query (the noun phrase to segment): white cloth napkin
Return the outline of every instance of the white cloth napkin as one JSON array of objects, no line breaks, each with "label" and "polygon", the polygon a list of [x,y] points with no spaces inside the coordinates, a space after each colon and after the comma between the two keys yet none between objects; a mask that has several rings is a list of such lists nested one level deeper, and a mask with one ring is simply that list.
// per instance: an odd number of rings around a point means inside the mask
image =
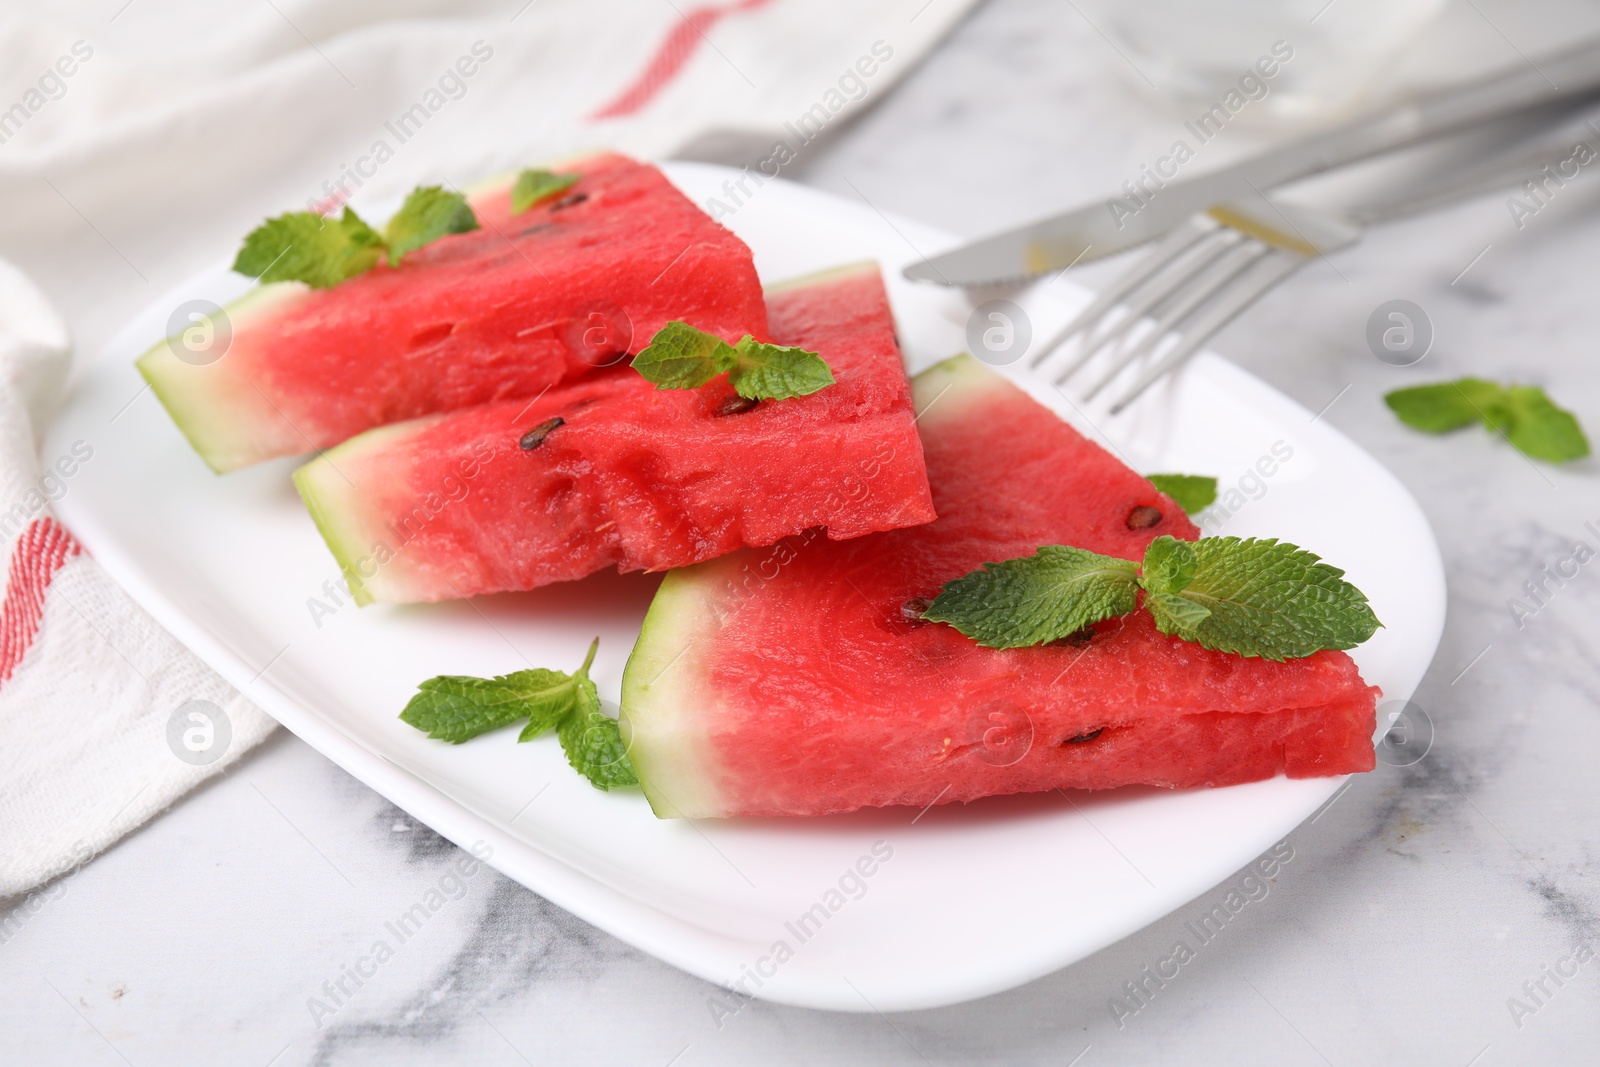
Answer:
[{"label": "white cloth napkin", "polygon": [[[675,4],[652,0],[276,0],[275,4],[133,0],[108,16],[104,2],[70,0],[41,15],[14,5],[0,15],[0,70],[8,72],[0,110],[0,252],[41,282],[91,349],[181,278],[228,254],[261,217],[313,204],[392,197],[423,181],[461,183],[584,148],[611,147],[645,157],[680,155],[735,161],[772,176],[791,173],[818,141],[887,92],[976,0],[736,0]],[[275,724],[153,622],[105,575],[50,513],[50,501],[71,488],[68,469],[90,456],[57,456],[41,471],[36,442],[68,379],[70,344],[61,316],[21,271],[0,259],[0,548],[10,561],[0,613],[0,898],[22,892],[83,862],[259,743]],[[707,210],[732,210],[760,184],[753,178]]]},{"label": "white cloth napkin", "polygon": [[[0,260],[0,502],[0,532],[5,533],[9,560],[4,599],[0,603],[0,898],[28,889],[98,852],[263,739],[275,724],[163,630],[114,583],[50,514],[48,503],[69,489],[76,466],[93,460],[93,444],[83,442],[42,470],[37,459],[36,434],[59,400],[71,352],[65,325],[36,288],[15,268]],[[186,705],[175,749],[168,744],[167,719]]]}]

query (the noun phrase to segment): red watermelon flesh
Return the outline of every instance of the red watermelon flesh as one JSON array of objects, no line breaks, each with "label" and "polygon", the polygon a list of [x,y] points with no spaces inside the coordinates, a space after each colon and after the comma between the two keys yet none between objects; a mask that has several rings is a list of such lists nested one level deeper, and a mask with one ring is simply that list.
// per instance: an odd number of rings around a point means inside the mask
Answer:
[{"label": "red watermelon flesh", "polygon": [[511,175],[489,182],[469,195],[481,228],[445,237],[407,255],[397,268],[381,266],[326,290],[315,290],[294,281],[262,285],[227,309],[233,336],[222,357],[203,366],[187,362],[165,341],[139,359],[141,371],[197,451],[219,473],[277,456],[328,447],[375,426],[507,398],[526,397],[641,348],[668,320],[685,319],[732,342],[748,333],[764,339],[767,329],[761,290],[748,248],[679,192],[656,168],[615,154],[596,154],[554,166],[557,171],[581,175],[575,186],[514,216],[510,206]]},{"label": "red watermelon flesh", "polygon": [[[629,366],[594,374],[527,400],[505,401],[382,428],[354,438],[297,471],[294,479],[360,602],[414,602],[533,588],[614,566],[623,571],[665,570],[807,531],[845,539],[934,518],[907,381],[880,272],[868,263],[774,288],[766,296],[775,339],[820,352],[837,382],[809,396],[747,405],[721,378],[697,390],[658,390]],[[533,448],[521,446],[534,427],[549,428]]]},{"label": "red watermelon flesh", "polygon": [[817,815],[885,805],[918,806],[1056,788],[1102,789],[1137,783],[1171,787],[1224,785],[1274,776],[1332,775],[1372,769],[1375,695],[1342,651],[1279,663],[1216,652],[1159,633],[1145,611],[1099,624],[1088,639],[1014,651],[984,649],[952,628],[914,617],[946,582],[981,566],[1059,542],[1136,560],[1159,534],[1194,540],[1199,532],[1172,500],[1015,387],[967,356],[918,375],[914,385],[937,522],[845,542],[796,544],[784,567],[760,569],[767,552],[743,552],[669,574],[654,601],[624,677],[622,715],[634,765],[657,815],[673,817]]}]

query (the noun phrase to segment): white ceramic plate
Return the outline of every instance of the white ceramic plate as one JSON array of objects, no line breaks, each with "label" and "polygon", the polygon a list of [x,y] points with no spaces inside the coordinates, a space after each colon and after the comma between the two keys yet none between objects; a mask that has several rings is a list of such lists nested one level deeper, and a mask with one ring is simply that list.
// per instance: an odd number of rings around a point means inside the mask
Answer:
[{"label": "white ceramic plate", "polygon": [[[96,451],[57,508],[91,553],[169,630],[290,729],[357,777],[460,845],[487,844],[496,868],[586,920],[694,974],[781,1002],[840,1010],[920,1009],[996,993],[1067,965],[1159,918],[1223,879],[1287,834],[1338,789],[1341,779],[1275,780],[1210,791],[1119,790],[1111,793],[1003,798],[927,811],[885,810],[819,820],[658,822],[637,793],[598,793],[569,769],[553,739],[518,746],[510,729],[455,747],[428,740],[396,718],[418,681],[439,673],[495,675],[531,664],[573,669],[593,634],[602,637],[594,674],[603,697],[615,700],[623,667],[657,578],[608,575],[532,593],[421,607],[342,607],[317,621],[308,605],[338,573],[291,485],[287,460],[217,478],[190,449],[133,369],[135,356],[164,335],[171,310],[192,297],[227,302],[247,285],[220,265],[149,307],[89,369],[44,446],[48,458],[84,438]],[[1429,663],[1443,625],[1444,583],[1436,544],[1418,505],[1376,461],[1305,410],[1221,359],[1206,354],[1118,421],[1079,412],[1046,387],[1031,390],[1086,430],[1104,429],[1127,460],[1141,469],[1215,473],[1243,504],[1215,531],[1283,536],[1345,567],[1388,627],[1355,653],[1365,676],[1392,698],[1408,698]],[[952,242],[948,235],[801,186],[769,181],[724,221],[753,247],[760,275],[769,282],[852,260],[875,257],[884,265],[912,371],[962,349],[971,305],[963,295],[901,281],[903,264]],[[1059,282],[1026,296],[1036,331],[1046,331],[1086,298]],[[698,202],[719,194],[730,170],[675,163],[666,170]],[[802,942],[792,924],[820,902],[828,918]],[[1268,478],[1251,472],[1278,442],[1293,452]],[[871,878],[849,874],[877,846]]]}]

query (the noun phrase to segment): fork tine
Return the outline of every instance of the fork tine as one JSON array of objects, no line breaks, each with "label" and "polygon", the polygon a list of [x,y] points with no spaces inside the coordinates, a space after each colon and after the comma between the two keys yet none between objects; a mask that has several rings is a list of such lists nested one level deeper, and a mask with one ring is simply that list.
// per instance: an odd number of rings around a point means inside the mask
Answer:
[{"label": "fork tine", "polygon": [[[1158,347],[1164,338],[1189,316],[1214,296],[1220,286],[1211,287],[1197,286],[1186,291],[1173,293],[1175,299],[1161,314],[1150,330],[1137,342],[1120,355],[1117,369],[1110,374],[1112,378],[1123,369],[1137,363],[1151,351]],[[1235,277],[1269,250],[1265,245],[1252,240],[1254,254],[1228,278],[1223,279],[1224,284]]]},{"label": "fork tine", "polygon": [[1030,366],[1037,368],[1045,358],[1074,335],[1094,323],[1166,265],[1180,256],[1198,241],[1221,228],[1221,224],[1203,214],[1194,216],[1168,233],[1156,246],[1139,259],[1122,275],[1056,333],[1035,355]]},{"label": "fork tine", "polygon": [[[1204,275],[1186,289],[1174,293],[1175,302],[1151,334],[1158,340],[1175,324],[1228,288],[1238,277],[1271,251],[1270,247],[1256,240],[1248,240],[1235,246]],[[1118,355],[1115,361],[1083,396],[1084,401],[1091,400],[1120,375],[1147,347],[1141,343]]]},{"label": "fork tine", "polygon": [[1246,238],[1232,227],[1220,227],[1194,244],[1179,260],[1166,263],[1149,284],[1134,298],[1122,305],[1123,314],[1102,331],[1097,323],[1084,337],[1077,353],[1055,376],[1054,381],[1058,386],[1079,371],[1096,353],[1115,343],[1145,318],[1147,313],[1190,285],[1195,277],[1212,268]]},{"label": "fork tine", "polygon": [[1177,344],[1143,372],[1133,385],[1109,408],[1112,415],[1118,414],[1145,392],[1152,384],[1179,366],[1220,330],[1282,280],[1311,258],[1276,248],[1268,255],[1256,261],[1241,285],[1236,286],[1208,308],[1187,329]]}]

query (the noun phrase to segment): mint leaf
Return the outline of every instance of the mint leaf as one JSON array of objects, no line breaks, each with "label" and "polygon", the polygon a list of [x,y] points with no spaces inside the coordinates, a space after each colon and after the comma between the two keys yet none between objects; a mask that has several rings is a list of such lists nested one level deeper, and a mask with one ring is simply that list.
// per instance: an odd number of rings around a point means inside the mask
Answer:
[{"label": "mint leaf", "polygon": [[513,214],[523,213],[539,201],[562,192],[580,180],[580,174],[558,174],[542,169],[524,169],[518,174],[511,192],[511,205]]},{"label": "mint leaf", "polygon": [[947,623],[987,648],[1011,648],[1031,646],[1062,638],[1098,621],[1133,611],[1137,605],[1137,564],[1068,546],[1043,546],[1033,555],[986,565],[946,584],[922,617],[927,620]]},{"label": "mint leaf", "polygon": [[591,645],[582,667],[573,675],[549,669],[537,668],[488,679],[460,676],[441,676],[424,681],[400,715],[401,720],[435,738],[457,744],[522,719],[529,720],[518,741],[526,741],[558,725],[576,711],[598,708],[598,700],[588,672],[598,645],[598,638]]},{"label": "mint leaf", "polygon": [[595,787],[607,791],[614,787],[639,785],[638,779],[620,734],[619,723],[600,712],[597,700],[594,707],[570,716],[561,725],[558,736],[570,765],[585,776]]},{"label": "mint leaf", "polygon": [[373,268],[382,256],[384,240],[347,206],[339,218],[326,217],[310,212],[289,213],[269,220],[248,235],[233,265],[233,271],[268,282],[301,281],[315,288],[328,288]]},{"label": "mint leaf", "polygon": [[725,372],[736,393],[749,400],[784,399],[811,394],[836,382],[830,369],[817,353],[798,348],[758,342],[748,334],[735,346],[681,321],[671,321],[654,335],[649,345],[633,358],[631,366],[659,388],[696,388]]},{"label": "mint leaf", "polygon": [[1217,479],[1213,477],[1181,474],[1151,474],[1146,477],[1158,490],[1172,499],[1188,514],[1194,515],[1214,502],[1217,495]]},{"label": "mint leaf", "polygon": [[748,399],[783,399],[810,394],[835,383],[831,370],[818,354],[796,347],[788,347],[757,342],[747,334],[734,348],[736,363],[729,375],[730,383],[739,395]]},{"label": "mint leaf", "polygon": [[[587,662],[577,675],[569,676],[556,671],[541,670],[536,673],[552,676],[548,685],[529,694],[525,702],[525,711],[529,719],[517,739],[519,743],[529,741],[558,726],[573,712],[586,707],[591,700],[598,705],[594,684],[587,676]],[[537,672],[529,671],[520,674],[532,674]]]},{"label": "mint leaf", "polygon": [[1199,556],[1194,543],[1163,535],[1147,546],[1139,585],[1149,593],[1165,594],[1179,592],[1192,581],[1199,565]]},{"label": "mint leaf", "polygon": [[1406,425],[1428,432],[1441,433],[1459,429],[1476,422],[1505,436],[1509,443],[1529,457],[1554,462],[1563,462],[1587,457],[1591,448],[1575,416],[1554,404],[1540,387],[1513,384],[1506,386],[1474,377],[1393,391],[1384,397],[1386,403]]},{"label": "mint leaf", "polygon": [[461,676],[439,676],[423,682],[400,716],[401,720],[435,738],[458,744],[484,733],[505,726],[527,715],[523,684],[512,675],[489,679]]},{"label": "mint leaf", "polygon": [[1554,462],[1562,462],[1583,458],[1590,453],[1589,444],[1575,416],[1555,405],[1540,387],[1512,385],[1507,390],[1507,423],[1502,430],[1512,445],[1529,457]]},{"label": "mint leaf", "polygon": [[1174,595],[1191,583],[1199,566],[1199,555],[1193,543],[1165,536],[1154,540],[1147,548],[1139,585],[1146,591],[1145,606],[1154,614],[1161,613],[1187,630],[1195,628],[1210,615],[1210,610],[1203,604]]},{"label": "mint leaf", "polygon": [[1363,594],[1343,579],[1344,572],[1325,563],[1310,552],[1275,539],[1205,538],[1196,542],[1180,542],[1166,536],[1155,539],[1147,551],[1142,583],[1147,593],[1145,604],[1159,630],[1214,650],[1273,660],[1300,658],[1323,649],[1348,649],[1370,638],[1380,624]]},{"label": "mint leaf", "polygon": [[401,207],[385,226],[384,236],[388,249],[388,265],[396,267],[407,252],[420,248],[445,235],[468,232],[478,229],[479,225],[473,211],[462,194],[436,186],[416,188],[409,194]]},{"label": "mint leaf", "polygon": [[631,366],[660,389],[679,388],[696,388],[734,367],[737,358],[733,347],[714,335],[699,330],[681,321],[671,321],[655,334],[650,344],[634,357]]},{"label": "mint leaf", "polygon": [[1505,403],[1505,391],[1494,382],[1469,377],[1455,381],[1430,384],[1393,391],[1384,396],[1385,403],[1407,426],[1430,433],[1446,433],[1480,422],[1494,428],[1493,418]]}]

